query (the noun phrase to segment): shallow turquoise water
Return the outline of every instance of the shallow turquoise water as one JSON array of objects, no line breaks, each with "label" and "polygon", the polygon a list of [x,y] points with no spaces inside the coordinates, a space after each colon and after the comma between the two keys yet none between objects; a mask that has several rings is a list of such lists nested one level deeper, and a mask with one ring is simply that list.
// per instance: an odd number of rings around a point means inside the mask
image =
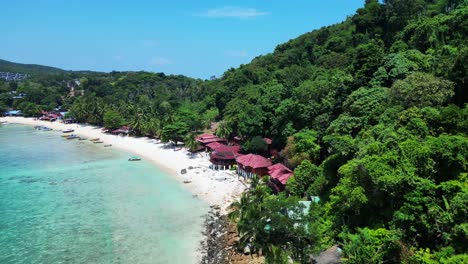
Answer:
[{"label": "shallow turquoise water", "polygon": [[149,162],[127,162],[129,154],[86,141],[67,140],[60,137],[60,133],[37,131],[28,126],[14,125],[0,126],[0,264],[15,263],[194,263],[193,254],[198,248],[202,230],[203,216],[208,210],[207,205],[194,197],[175,180]]}]

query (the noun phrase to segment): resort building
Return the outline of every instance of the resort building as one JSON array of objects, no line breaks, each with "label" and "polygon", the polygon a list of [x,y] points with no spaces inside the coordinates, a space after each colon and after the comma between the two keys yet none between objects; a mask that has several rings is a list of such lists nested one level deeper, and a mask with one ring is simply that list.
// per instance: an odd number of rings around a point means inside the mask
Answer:
[{"label": "resort building", "polygon": [[268,185],[272,188],[275,193],[279,193],[285,189],[286,182],[287,182],[289,178],[293,176],[293,171],[288,168],[282,164],[280,163],[268,167],[268,175],[270,175],[270,179]]},{"label": "resort building", "polygon": [[4,79],[3,80],[8,82],[9,81],[21,81],[27,78],[28,76],[28,75],[24,73],[12,72],[0,72],[0,79]]},{"label": "resort building", "polygon": [[213,151],[210,154],[210,161],[212,164],[213,169],[218,170],[222,170],[229,169],[236,164],[236,158],[237,158],[243,155],[239,153],[240,149],[240,146],[228,146],[217,142],[214,142],[207,145],[207,147]]},{"label": "resort building", "polygon": [[214,142],[223,143],[227,143],[227,140],[219,137],[212,134],[204,134],[200,135],[195,138],[197,142],[199,142],[206,150],[208,149],[207,145],[211,143],[216,143]]},{"label": "resort building", "polygon": [[61,118],[62,118],[62,114],[59,112],[55,113],[53,112],[41,111],[42,116],[38,118],[40,119],[39,120],[47,121],[51,121],[52,122],[57,120]]},{"label": "resort building", "polygon": [[120,135],[120,134],[124,135],[128,135],[130,132],[130,128],[127,126],[122,126],[121,128],[111,131],[112,134],[115,134]]},{"label": "resort building", "polygon": [[268,174],[268,168],[273,164],[270,160],[262,156],[253,154],[247,154],[236,158],[237,166],[237,173],[241,176],[252,179],[253,175],[263,176]]}]

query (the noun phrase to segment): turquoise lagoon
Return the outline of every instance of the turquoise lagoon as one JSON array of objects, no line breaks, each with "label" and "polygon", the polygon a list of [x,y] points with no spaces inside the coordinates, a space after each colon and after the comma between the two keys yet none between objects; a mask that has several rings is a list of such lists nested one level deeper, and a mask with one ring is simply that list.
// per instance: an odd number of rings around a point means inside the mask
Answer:
[{"label": "turquoise lagoon", "polygon": [[208,211],[208,205],[195,198],[168,174],[146,161],[128,162],[129,154],[86,141],[68,140],[61,138],[59,132],[38,131],[29,126],[11,124],[0,126],[0,264],[17,263],[194,263],[200,240],[202,239],[203,217]]}]

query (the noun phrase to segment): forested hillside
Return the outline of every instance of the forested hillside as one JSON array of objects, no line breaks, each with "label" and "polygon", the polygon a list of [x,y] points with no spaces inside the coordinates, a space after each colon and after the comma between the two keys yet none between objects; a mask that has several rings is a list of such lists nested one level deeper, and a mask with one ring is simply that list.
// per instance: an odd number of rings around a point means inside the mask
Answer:
[{"label": "forested hillside", "polygon": [[64,70],[57,68],[47,66],[31,64],[26,64],[16,63],[0,59],[0,72],[14,72],[32,74],[43,74],[60,73],[64,72]]},{"label": "forested hillside", "polygon": [[[61,75],[46,80],[34,80],[18,84],[1,84],[0,93],[22,88],[28,95],[23,101],[13,101],[0,94],[0,103],[7,107],[30,107],[32,116],[42,108],[60,106],[69,109],[78,121],[101,125],[116,126],[128,123],[137,135],[157,135],[166,140],[180,140],[193,141],[194,132],[203,130],[216,121],[218,134],[227,137],[237,136],[244,139],[246,149],[250,148],[249,140],[257,136],[272,138],[274,147],[281,152],[275,159],[294,169],[294,177],[287,182],[285,193],[273,195],[264,180],[254,180],[251,188],[233,208],[232,220],[237,222],[242,244],[250,243],[254,250],[262,249],[269,263],[287,263],[289,258],[298,263],[307,263],[312,255],[337,244],[341,245],[346,263],[468,263],[468,225],[468,139],[466,133],[468,129],[468,0],[387,0],[380,4],[377,0],[366,0],[364,6],[342,23],[318,29],[276,47],[273,53],[257,57],[251,63],[227,71],[218,79],[206,81],[177,76],[139,72],[117,72],[81,76]],[[286,208],[297,209],[297,200],[310,200],[312,196],[318,196],[321,202],[313,204],[308,215],[298,218],[279,213]],[[85,96],[68,97],[65,81],[79,78]]]}]

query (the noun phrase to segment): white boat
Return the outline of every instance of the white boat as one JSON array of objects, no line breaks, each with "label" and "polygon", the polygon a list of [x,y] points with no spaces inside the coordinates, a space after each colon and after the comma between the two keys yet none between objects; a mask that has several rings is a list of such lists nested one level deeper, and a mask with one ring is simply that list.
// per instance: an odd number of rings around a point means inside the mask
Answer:
[{"label": "white boat", "polygon": [[141,158],[137,156],[133,156],[129,158],[128,161],[140,161],[141,159]]},{"label": "white boat", "polygon": [[61,132],[66,133],[70,133],[75,131],[72,129],[66,129]]}]

